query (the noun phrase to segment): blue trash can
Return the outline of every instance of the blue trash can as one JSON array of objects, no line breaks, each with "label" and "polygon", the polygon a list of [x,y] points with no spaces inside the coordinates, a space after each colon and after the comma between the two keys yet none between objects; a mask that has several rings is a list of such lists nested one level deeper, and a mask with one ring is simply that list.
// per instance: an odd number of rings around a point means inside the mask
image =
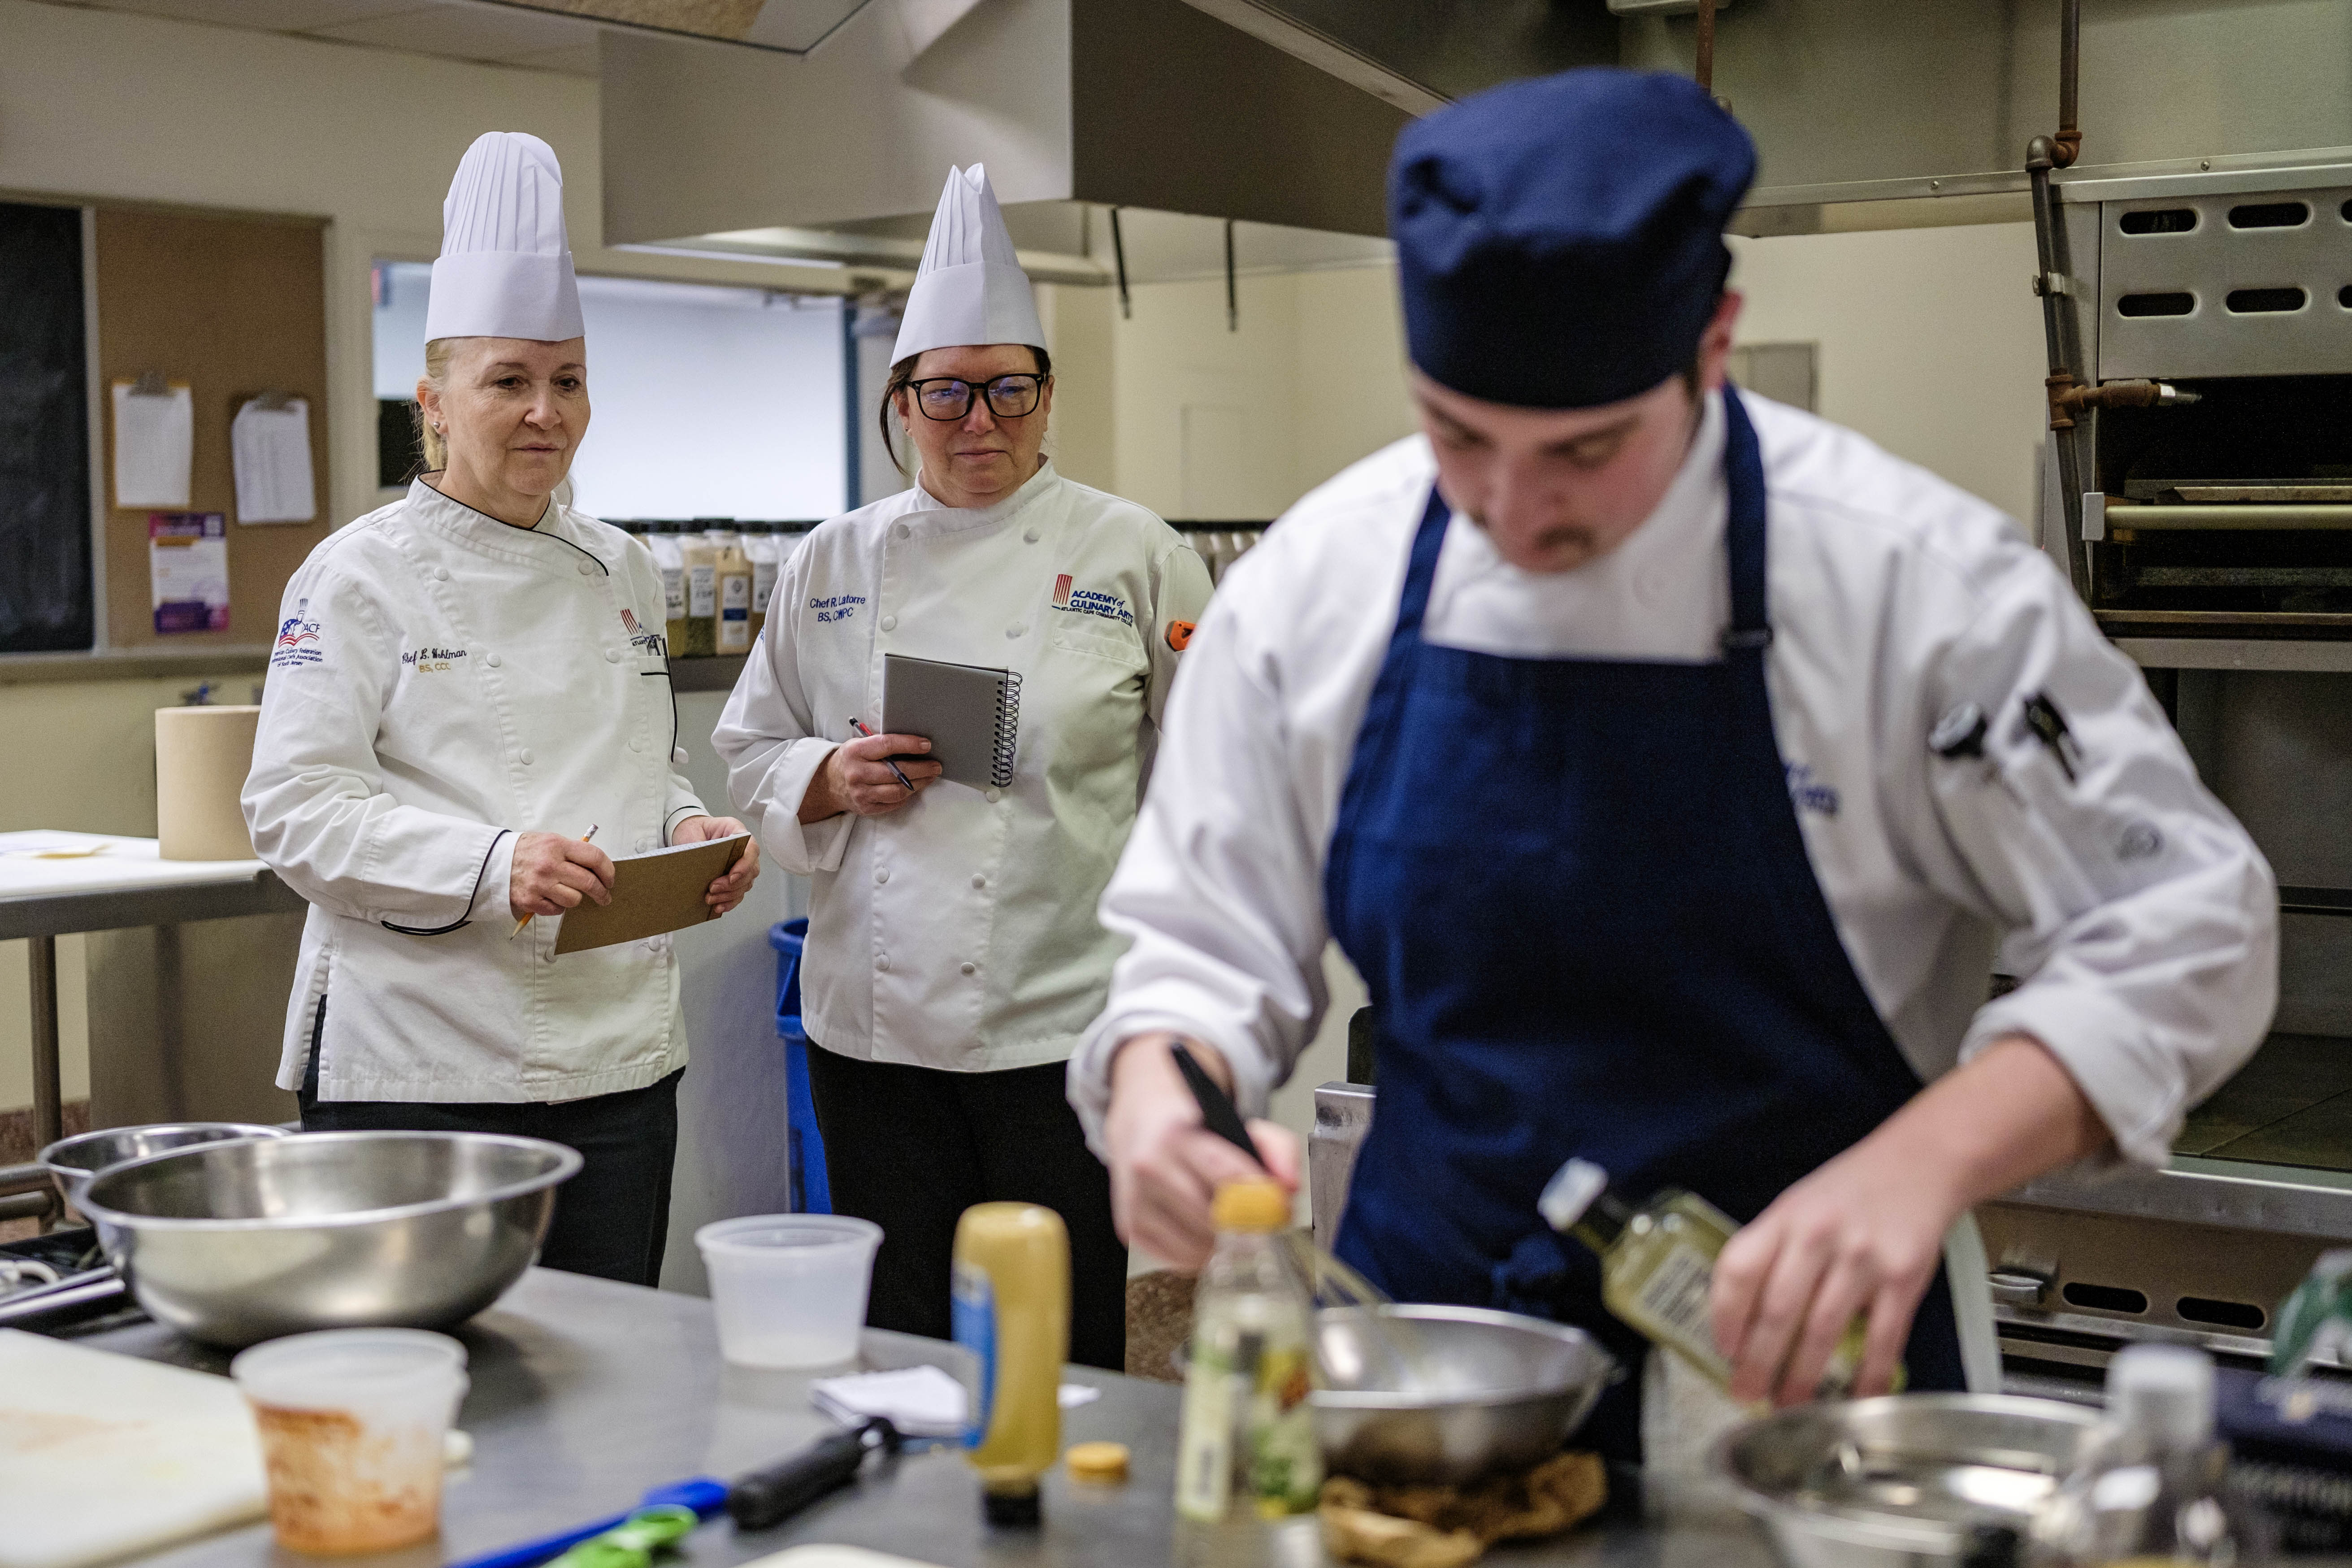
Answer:
[{"label": "blue trash can", "polygon": [[808,923],[804,918],[774,923],[768,937],[778,955],[777,1029],[786,1053],[791,1203],[795,1213],[832,1213],[822,1137],[814,1109],[808,1072],[806,1036],[802,1023],[798,974]]}]

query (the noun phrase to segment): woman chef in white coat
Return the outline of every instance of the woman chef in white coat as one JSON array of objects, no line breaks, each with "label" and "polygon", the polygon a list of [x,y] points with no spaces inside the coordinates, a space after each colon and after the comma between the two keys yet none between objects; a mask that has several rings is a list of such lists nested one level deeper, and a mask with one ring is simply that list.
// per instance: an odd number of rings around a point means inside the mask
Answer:
[{"label": "woman chef in white coat", "polygon": [[[868,1318],[875,1325],[943,1337],[950,1331],[950,1252],[958,1215],[982,1200],[1031,1200],[1060,1212],[1072,1237],[1074,1360],[1116,1370],[1123,1364],[1126,1254],[1112,1226],[1108,1183],[1062,1093],[1063,1063],[1100,1006],[1118,943],[1097,925],[1094,906],[1128,836],[1168,687],[1211,585],[1202,562],[1171,529],[1143,508],[1063,479],[1041,454],[1055,388],[1030,289],[982,168],[950,173],[903,321],[881,418],[910,437],[919,462],[914,487],[812,531],[778,583],[768,624],[715,732],[734,800],[782,866],[815,878],[802,989],[813,1085],[835,1207],[883,1226]],[[880,731],[885,653],[1010,669],[1022,679],[1011,785],[985,790],[939,779],[939,763],[885,759],[923,749],[923,739]]]},{"label": "woman chef in white coat", "polygon": [[[338,531],[314,551],[287,588],[243,806],[258,855],[310,902],[278,1083],[299,1093],[306,1130],[470,1130],[541,1136],[576,1148],[586,1163],[559,1194],[541,1264],[646,1285],[657,1282],[666,1238],[677,1079],[686,1060],[676,958],[667,937],[555,957],[556,918],[583,901],[609,902],[609,858],[745,831],[708,815],[682,775],[663,644],[664,598],[656,567],[642,543],[553,500],[589,424],[583,321],[562,215],[560,167],[546,142],[523,133],[489,132],[467,151],[448,195],[427,315],[427,374],[419,386],[427,470],[400,500]],[[751,851],[705,897],[722,912],[740,901],[758,868]]]},{"label": "woman chef in white coat", "polygon": [[[1338,1247],[1396,1297],[1511,1307],[1578,1321],[1632,1361],[1643,1342],[1601,1306],[1595,1260],[1538,1212],[1544,1183],[1571,1155],[1593,1161],[1637,1199],[1668,1184],[1693,1189],[1746,1224],[1715,1271],[1710,1323],[1740,1398],[1807,1399],[1846,1325],[1868,1316],[1861,1392],[1883,1390],[1899,1356],[1916,1389],[1998,1385],[1990,1332],[1959,1332],[1985,1300],[1982,1252],[1934,1289],[1946,1233],[1979,1200],[2084,1155],[2160,1163],[2183,1114],[2260,1041],[2275,999],[2275,886],[2255,846],[2204,789],[2141,679],[2014,522],[1853,434],[1724,384],[1738,305],[1721,233],[1755,169],[1748,135],[1689,80],[1606,69],[1515,83],[1437,111],[1399,138],[1389,194],[1422,436],[1374,455],[1304,500],[1227,580],[1195,643],[1140,823],[1103,906],[1110,928],[1133,939],[1070,1083],[1111,1170],[1128,1237],[1180,1265],[1203,1255],[1211,1187],[1251,1163],[1202,1130],[1165,1047],[1181,1035],[1257,1110],[1318,1025],[1327,932],[1364,973],[1376,1007],[1378,1096]],[[1584,1441],[1638,1457],[1633,1380],[1602,1402]],[[1987,1001],[1995,939],[2005,932],[2021,984]],[[1268,1162],[1295,1173],[1296,1146],[1261,1126]]]}]

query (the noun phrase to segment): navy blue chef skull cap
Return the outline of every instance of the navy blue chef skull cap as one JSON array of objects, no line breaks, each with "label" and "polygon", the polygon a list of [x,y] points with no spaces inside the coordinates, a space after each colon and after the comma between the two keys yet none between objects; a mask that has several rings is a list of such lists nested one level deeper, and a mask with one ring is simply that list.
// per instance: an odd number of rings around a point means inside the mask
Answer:
[{"label": "navy blue chef skull cap", "polygon": [[1398,141],[1389,176],[1390,230],[1397,245],[1410,359],[1419,370],[1444,386],[1486,402],[1549,410],[1601,406],[1644,393],[1691,364],[1729,271],[1722,228],[1755,177],[1756,150],[1745,130],[1693,81],[1673,75],[1594,67],[1505,85],[1473,96],[1408,126]]}]

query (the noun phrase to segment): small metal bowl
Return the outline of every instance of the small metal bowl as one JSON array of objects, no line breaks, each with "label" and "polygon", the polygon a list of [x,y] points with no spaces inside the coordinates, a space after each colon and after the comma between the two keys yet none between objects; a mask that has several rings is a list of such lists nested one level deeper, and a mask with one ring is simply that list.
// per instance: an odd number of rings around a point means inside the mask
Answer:
[{"label": "small metal bowl", "polygon": [[1316,1428],[1328,1468],[1374,1482],[1459,1484],[1494,1471],[1533,1467],[1556,1453],[1586,1416],[1618,1369],[1614,1361],[1591,1336],[1573,1327],[1512,1313],[1456,1306],[1402,1304],[1378,1308],[1381,1318],[1399,1322],[1392,1342],[1409,1352],[1409,1373],[1363,1308],[1329,1308],[1317,1313],[1318,1352],[1325,1384],[1310,1395]]},{"label": "small metal bowl", "polygon": [[99,1130],[57,1142],[41,1150],[36,1160],[47,1170],[64,1203],[78,1209],[80,1194],[97,1173],[108,1167],[190,1145],[247,1137],[276,1138],[285,1136],[287,1130],[271,1125],[210,1121],[193,1121],[128,1126]]},{"label": "small metal bowl", "polygon": [[446,1327],[488,1307],[530,1266],[552,1215],[556,1186],[578,1172],[583,1159],[574,1150],[539,1139],[476,1133],[369,1131],[307,1133],[198,1145],[110,1168],[91,1181],[79,1205],[96,1224],[111,1261],[151,1317],[196,1340],[232,1348],[308,1330],[362,1326]]},{"label": "small metal bowl", "polygon": [[1793,1568],[1958,1568],[1970,1526],[2002,1523],[2022,1531],[2080,1458],[2101,1417],[2097,1410],[2051,1400],[2014,1396],[1937,1394],[1893,1395],[1847,1403],[1804,1405],[1761,1417],[1726,1435],[1715,1450],[1711,1467],[1735,1489],[1740,1506],[1762,1524],[1780,1558]]}]

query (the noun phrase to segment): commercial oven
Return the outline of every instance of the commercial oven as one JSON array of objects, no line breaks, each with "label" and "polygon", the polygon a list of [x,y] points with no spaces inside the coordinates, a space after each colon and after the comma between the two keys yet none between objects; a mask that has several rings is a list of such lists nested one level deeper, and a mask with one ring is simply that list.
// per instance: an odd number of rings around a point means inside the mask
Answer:
[{"label": "commercial oven", "polygon": [[2271,1312],[2323,1249],[2352,1242],[2352,154],[2336,151],[2216,170],[2198,160],[2138,176],[2053,181],[2038,293],[2063,296],[2073,325],[2071,365],[2053,365],[2053,430],[2040,528],[2105,632],[2142,666],[2207,783],[2254,835],[2282,883],[2282,985],[2275,1031],[2235,1078],[2189,1116],[2166,1172],[2056,1175],[1981,1209],[2007,1363],[2016,1376],[2096,1377],[2111,1350],[2130,1338],[2183,1339],[2241,1361],[2267,1353]]}]

